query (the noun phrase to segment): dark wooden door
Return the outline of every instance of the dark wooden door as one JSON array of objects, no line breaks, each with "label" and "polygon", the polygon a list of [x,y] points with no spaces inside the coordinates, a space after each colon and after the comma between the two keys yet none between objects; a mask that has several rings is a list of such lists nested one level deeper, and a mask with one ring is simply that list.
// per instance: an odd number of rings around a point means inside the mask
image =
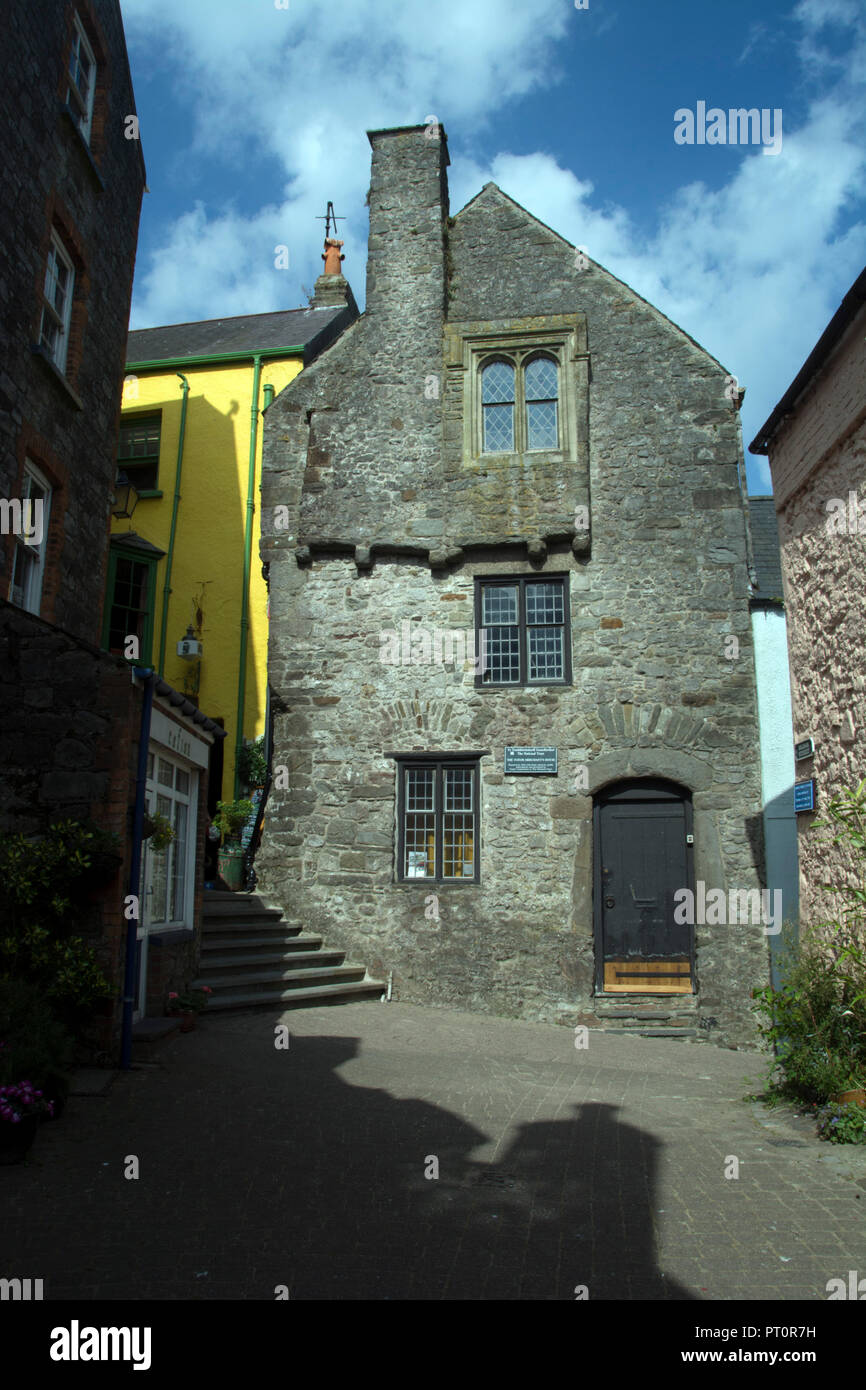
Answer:
[{"label": "dark wooden door", "polygon": [[616,788],[599,800],[596,809],[596,855],[595,894],[599,988],[605,992],[679,993],[692,991],[692,926],[674,922],[675,891],[692,886],[686,837],[690,830],[690,809],[684,796],[662,783],[636,783]]}]

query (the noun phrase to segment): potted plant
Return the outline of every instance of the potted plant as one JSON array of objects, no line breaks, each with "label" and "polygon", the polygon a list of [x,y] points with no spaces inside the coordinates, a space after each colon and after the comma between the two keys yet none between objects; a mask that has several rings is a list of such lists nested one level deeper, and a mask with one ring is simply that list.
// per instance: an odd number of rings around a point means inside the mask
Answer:
[{"label": "potted plant", "polygon": [[40,1119],[53,1116],[54,1103],[45,1097],[41,1089],[34,1088],[29,1079],[0,1086],[0,1164],[9,1165],[23,1161],[32,1145]]},{"label": "potted plant", "polygon": [[170,1016],[181,1015],[180,1032],[186,1032],[194,1030],[197,1014],[207,1007],[212,990],[206,986],[189,988],[184,992],[169,992],[165,1012]]},{"label": "potted plant", "polygon": [[145,817],[143,838],[148,840],[151,851],[155,853],[163,853],[175,838],[175,832],[168,818],[160,812],[154,812],[153,814]]},{"label": "potted plant", "polygon": [[219,874],[229,889],[235,891],[241,887],[242,877],[242,850],[240,839],[242,829],[254,813],[254,806],[251,800],[244,798],[238,800],[217,802],[217,813],[213,820],[222,835],[223,842],[218,855]]}]

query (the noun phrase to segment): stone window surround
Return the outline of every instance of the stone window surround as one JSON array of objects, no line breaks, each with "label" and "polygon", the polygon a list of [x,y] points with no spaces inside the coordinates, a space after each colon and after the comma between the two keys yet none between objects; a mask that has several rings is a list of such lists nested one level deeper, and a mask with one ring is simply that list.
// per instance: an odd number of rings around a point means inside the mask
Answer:
[{"label": "stone window surround", "polygon": [[445,362],[449,372],[462,373],[463,421],[463,460],[507,461],[524,456],[518,452],[494,453],[484,451],[481,394],[481,370],[495,359],[508,359],[519,370],[532,355],[547,355],[556,361],[559,371],[559,420],[560,448],[531,451],[533,458],[546,462],[574,460],[585,464],[588,473],[588,406],[589,360],[586,317],[580,314],[451,323],[446,326]]},{"label": "stone window surround", "polygon": [[[481,823],[481,759],[486,753],[453,753],[417,750],[410,754],[394,753],[384,755],[395,759],[396,765],[395,829],[396,833],[394,887],[421,888],[432,885],[438,890],[456,887],[467,888],[480,886]],[[424,877],[409,877],[404,874],[405,830],[406,814],[404,773],[408,768],[426,767],[440,770],[448,767],[469,768],[473,773],[474,816],[473,876],[464,878]],[[437,867],[441,864],[444,808],[439,806],[435,814],[436,854]],[[441,786],[441,777],[436,783]]]},{"label": "stone window surround", "polygon": [[561,581],[563,588],[564,633],[563,640],[563,657],[564,675],[562,680],[544,681],[528,679],[526,660],[526,631],[524,597],[521,593],[519,616],[521,663],[521,680],[514,682],[493,683],[485,679],[485,673],[479,672],[475,677],[475,686],[480,690],[500,691],[534,689],[557,689],[571,687],[573,683],[570,582],[570,571],[534,571],[529,572],[509,573],[474,574],[476,652],[482,651],[479,634],[482,630],[482,589],[485,584],[509,585],[517,583],[524,590],[526,583],[551,582]]}]

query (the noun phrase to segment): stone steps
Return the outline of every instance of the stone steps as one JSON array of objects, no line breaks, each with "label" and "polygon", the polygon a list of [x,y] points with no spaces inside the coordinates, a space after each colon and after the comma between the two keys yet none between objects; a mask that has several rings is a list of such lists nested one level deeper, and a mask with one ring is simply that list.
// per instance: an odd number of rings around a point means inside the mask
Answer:
[{"label": "stone steps", "polygon": [[381,998],[387,986],[369,977],[364,965],[345,961],[345,951],[325,948],[321,936],[284,921],[281,909],[263,903],[256,895],[208,890],[204,900],[200,974],[193,987],[206,986],[212,991],[208,1010],[239,1009],[278,1004],[285,1008],[366,998]]},{"label": "stone steps", "polygon": [[593,1002],[593,1011],[606,1032],[629,1033],[650,1037],[695,1038],[702,1036],[699,1024],[699,1001],[696,995],[672,995],[668,996],[618,993],[608,995],[597,995]]}]

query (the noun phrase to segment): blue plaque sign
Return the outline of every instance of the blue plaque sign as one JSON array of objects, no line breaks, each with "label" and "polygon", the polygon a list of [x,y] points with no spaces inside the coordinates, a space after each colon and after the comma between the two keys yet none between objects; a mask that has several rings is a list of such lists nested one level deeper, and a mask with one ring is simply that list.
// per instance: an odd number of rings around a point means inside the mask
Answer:
[{"label": "blue plaque sign", "polygon": [[794,808],[796,813],[815,810],[815,782],[813,778],[808,780],[796,783],[794,787]]},{"label": "blue plaque sign", "polygon": [[533,747],[505,746],[504,774],[556,775],[558,771],[558,751],[556,747]]}]

